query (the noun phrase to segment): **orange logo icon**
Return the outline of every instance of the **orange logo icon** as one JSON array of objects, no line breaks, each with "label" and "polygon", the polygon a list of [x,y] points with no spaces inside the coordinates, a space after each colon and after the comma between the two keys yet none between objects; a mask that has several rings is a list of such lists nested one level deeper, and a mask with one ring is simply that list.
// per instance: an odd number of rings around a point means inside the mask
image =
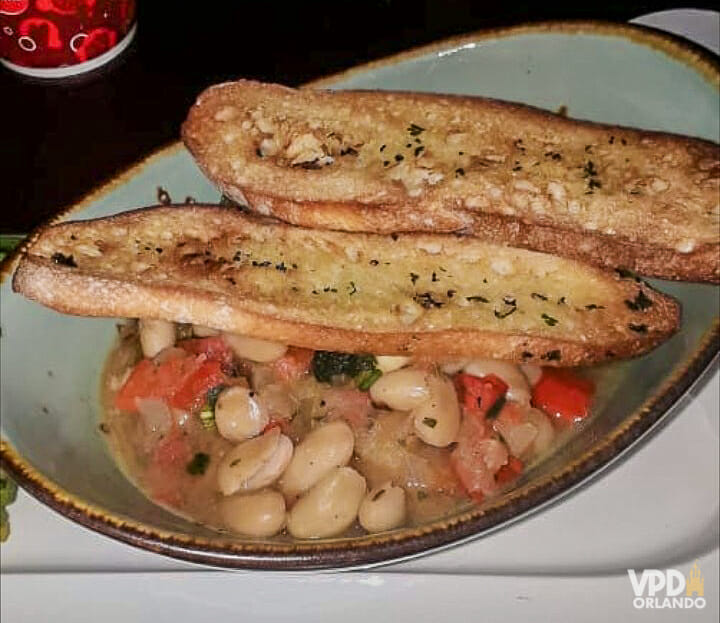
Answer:
[{"label": "orange logo icon", "polygon": [[691,596],[704,597],[704,579],[696,560],[686,580],[686,596]]}]

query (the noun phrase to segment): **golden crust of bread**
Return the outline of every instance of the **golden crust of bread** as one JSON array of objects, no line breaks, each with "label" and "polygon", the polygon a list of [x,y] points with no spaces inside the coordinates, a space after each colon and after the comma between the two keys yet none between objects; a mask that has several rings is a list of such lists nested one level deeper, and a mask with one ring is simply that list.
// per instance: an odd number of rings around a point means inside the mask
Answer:
[{"label": "golden crust of bread", "polygon": [[475,97],[412,93],[302,91],[247,80],[213,86],[198,97],[183,126],[183,140],[204,172],[229,198],[258,212],[302,226],[383,233],[412,231],[461,232],[496,242],[567,256],[607,267],[625,267],[639,273],[673,279],[720,282],[720,151],[716,144],[698,139],[572,120],[531,107]]},{"label": "golden crust of bread", "polygon": [[88,316],[157,318],[197,324],[308,348],[380,354],[406,354],[438,360],[477,356],[569,366],[643,354],[671,335],[679,325],[679,304],[635,278],[627,278],[564,258],[482,242],[474,238],[435,234],[380,235],[305,229],[219,207],[193,206],[148,208],[101,219],[60,224],[43,230],[28,248],[13,278],[13,290],[61,312]]}]

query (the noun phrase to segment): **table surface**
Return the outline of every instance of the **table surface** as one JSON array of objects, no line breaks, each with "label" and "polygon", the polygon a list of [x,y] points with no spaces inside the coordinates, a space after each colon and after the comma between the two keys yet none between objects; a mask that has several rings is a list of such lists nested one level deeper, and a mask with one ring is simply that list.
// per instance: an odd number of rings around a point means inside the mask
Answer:
[{"label": "table surface", "polygon": [[[625,21],[637,15],[684,4],[676,2],[623,2],[585,3],[565,8],[560,2],[528,3],[494,3],[469,0],[368,0],[357,3],[331,3],[310,1],[294,3],[213,3],[212,11],[169,9],[168,3],[139,1],[137,37],[128,50],[111,65],[84,76],[52,82],[22,77],[0,68],[0,184],[3,200],[0,210],[0,233],[27,232],[60,208],[75,202],[91,189],[156,148],[177,139],[181,122],[197,94],[209,84],[242,76],[294,85],[412,47],[450,36],[493,26],[547,19],[599,19]],[[713,8],[712,2],[693,2],[689,6]]]}]

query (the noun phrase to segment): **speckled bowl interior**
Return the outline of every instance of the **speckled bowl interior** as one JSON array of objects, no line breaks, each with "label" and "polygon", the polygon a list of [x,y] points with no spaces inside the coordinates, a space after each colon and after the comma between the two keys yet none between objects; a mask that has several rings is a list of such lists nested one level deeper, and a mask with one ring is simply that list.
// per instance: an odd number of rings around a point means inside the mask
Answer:
[{"label": "speckled bowl interior", "polygon": [[[98,429],[100,372],[115,335],[115,321],[68,317],[38,306],[12,293],[10,274],[17,258],[5,262],[0,290],[2,462],[29,492],[81,524],[134,545],[189,560],[230,567],[295,569],[357,566],[391,561],[471,539],[521,516],[588,480],[671,412],[671,408],[713,359],[718,349],[718,288],[710,286],[654,282],[657,287],[677,297],[683,304],[683,330],[647,357],[619,364],[622,381],[597,414],[553,456],[523,476],[515,489],[483,506],[421,528],[359,538],[300,543],[282,536],[267,541],[229,538],[172,515],[148,501],[117,468]],[[717,60],[672,38],[634,27],[590,23],[537,25],[475,34],[387,59],[313,84],[328,88],[380,88],[476,94],[524,102],[552,110],[565,106],[574,117],[688,134],[717,141],[720,130],[719,74]],[[203,202],[218,202],[220,194],[204,178],[184,148],[176,144],[157,153],[104,186],[59,218],[91,218],[157,202],[158,186],[167,190],[176,202],[189,196]]]}]

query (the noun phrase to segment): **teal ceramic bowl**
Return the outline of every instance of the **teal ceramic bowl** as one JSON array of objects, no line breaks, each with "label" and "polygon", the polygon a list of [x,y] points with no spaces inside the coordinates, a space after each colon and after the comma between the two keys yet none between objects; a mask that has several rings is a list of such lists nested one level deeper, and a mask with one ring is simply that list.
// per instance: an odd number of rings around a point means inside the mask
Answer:
[{"label": "teal ceramic bowl", "polygon": [[[80,524],[126,543],[178,558],[226,567],[286,569],[343,568],[388,562],[428,552],[478,537],[521,517],[586,482],[673,412],[672,408],[711,363],[718,351],[718,289],[711,286],[668,283],[653,284],[678,298],[683,304],[683,330],[647,357],[617,365],[622,379],[594,418],[552,456],[523,476],[512,491],[469,511],[428,525],[365,537],[298,542],[282,536],[267,540],[231,538],[175,516],[149,502],[116,467],[99,430],[99,382],[102,365],[115,337],[115,321],[63,316],[12,294],[10,276],[18,259],[15,255],[3,264],[0,303],[2,337],[0,341],[2,432],[2,464],[29,493]],[[675,38],[639,27],[593,23],[550,23],[477,33],[412,51],[315,82],[310,87],[397,89],[475,94],[523,102],[551,110],[565,107],[573,117],[687,134],[717,141],[720,130],[720,73],[717,58]],[[59,215],[56,219],[97,217],[158,202],[158,188],[165,189],[174,200],[220,201],[219,193],[204,178],[182,146],[177,143],[150,156]]]}]

